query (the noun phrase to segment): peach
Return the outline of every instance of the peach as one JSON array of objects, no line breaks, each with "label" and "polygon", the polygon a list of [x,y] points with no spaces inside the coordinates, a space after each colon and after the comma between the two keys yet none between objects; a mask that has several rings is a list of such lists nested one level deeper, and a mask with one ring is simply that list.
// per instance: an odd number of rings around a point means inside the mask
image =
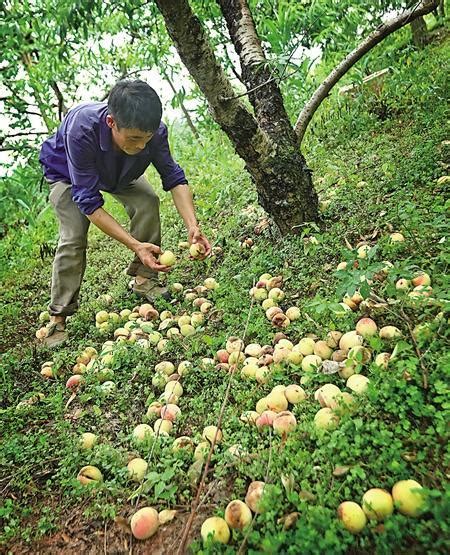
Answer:
[{"label": "peach", "polygon": [[183,249],[188,249],[190,245],[189,246],[189,242],[185,241],[179,241],[178,244],[178,248]]},{"label": "peach", "polygon": [[193,366],[191,362],[187,361],[181,361],[177,368],[177,373],[181,376],[187,375],[191,370]]},{"label": "peach", "polygon": [[273,299],[274,301],[279,302],[283,300],[285,296],[285,293],[278,287],[274,287],[269,290],[268,297],[269,298]]},{"label": "peach", "polygon": [[276,347],[274,351],[273,356],[273,363],[278,364],[286,360],[291,352],[289,349],[283,348],[278,348],[278,346]]},{"label": "peach", "polygon": [[204,521],[201,527],[201,536],[204,543],[211,541],[220,543],[227,544],[230,538],[230,530],[226,521],[220,517],[210,517]]},{"label": "peach", "polygon": [[276,348],[281,348],[285,349],[292,350],[294,345],[293,344],[290,340],[285,337],[283,337],[277,341],[276,344]]},{"label": "peach", "polygon": [[210,448],[210,443],[206,441],[201,441],[196,447],[194,451],[194,460],[200,460],[205,461],[208,455]]},{"label": "peach", "polygon": [[267,401],[266,402],[266,397],[259,399],[257,403],[255,408],[257,413],[261,414],[266,410],[268,410]]},{"label": "peach", "polygon": [[417,274],[416,275],[412,280],[412,283],[415,287],[420,286],[430,286],[431,284],[431,280],[430,276],[426,273],[422,272]]},{"label": "peach", "polygon": [[245,356],[243,352],[239,351],[233,351],[229,356],[228,362],[230,365],[241,364],[245,361]]},{"label": "peach", "polygon": [[181,335],[185,337],[189,337],[195,334],[196,332],[195,327],[190,324],[184,324],[186,325],[182,325],[180,329]]},{"label": "peach", "polygon": [[355,331],[364,338],[369,337],[376,335],[377,331],[377,326],[374,320],[370,318],[362,318],[356,323]]},{"label": "peach", "polygon": [[257,370],[255,374],[255,378],[258,383],[263,384],[267,383],[269,380],[272,372],[268,366],[260,366]]},{"label": "peach", "polygon": [[388,339],[388,340],[401,337],[402,335],[401,331],[396,327],[394,326],[383,326],[379,331],[379,337],[383,339]]},{"label": "peach", "polygon": [[158,529],[159,523],[158,513],[153,507],[145,507],[140,509],[132,516],[130,524],[133,535],[136,539],[143,540],[148,538],[154,535]]},{"label": "peach", "polygon": [[389,360],[391,356],[391,354],[387,352],[382,352],[377,355],[374,361],[376,365],[385,369],[388,367]]},{"label": "peach", "polygon": [[251,363],[253,364],[248,364],[244,365],[241,371],[241,376],[247,378],[256,378],[256,373],[258,370],[258,366],[259,365]]},{"label": "peach", "polygon": [[279,307],[278,306],[275,300],[273,299],[268,298],[264,300],[263,301],[261,304],[262,309],[266,311],[267,310],[270,308],[277,307]]},{"label": "peach", "polygon": [[298,344],[298,349],[301,353],[302,354],[306,356],[309,355],[313,355],[315,343],[313,339],[306,337],[300,340]]},{"label": "peach", "polygon": [[245,498],[245,502],[248,507],[255,513],[259,514],[263,512],[261,506],[261,501],[264,491],[265,486],[265,482],[261,481],[252,481],[249,486]]},{"label": "peach", "polygon": [[326,407],[320,409],[316,414],[314,418],[314,424],[317,429],[322,429],[331,430],[337,427],[339,422],[339,418],[331,408]]},{"label": "peach", "polygon": [[95,434],[88,432],[86,432],[81,435],[80,441],[80,445],[82,449],[90,449],[96,444],[97,440],[97,436]]},{"label": "peach", "polygon": [[148,467],[148,463],[144,459],[140,458],[134,458],[128,463],[127,467],[128,471],[128,475],[131,480],[137,482],[141,482],[144,478]]},{"label": "peach", "polygon": [[229,358],[230,353],[227,350],[221,349],[216,353],[215,358],[221,363],[227,363]]},{"label": "peach", "polygon": [[181,436],[177,438],[173,441],[172,447],[172,451],[176,452],[182,449],[193,452],[194,450],[194,444],[192,440],[189,436]]},{"label": "peach", "polygon": [[230,337],[229,337],[226,343],[226,348],[227,352],[231,354],[233,352],[238,351],[243,352],[245,348],[245,344],[244,343],[239,337],[232,336]]},{"label": "peach", "polygon": [[346,381],[346,386],[354,392],[358,394],[364,393],[367,389],[370,380],[365,376],[361,374],[354,374],[348,378],[347,383]]},{"label": "peach", "polygon": [[290,321],[294,321],[299,319],[301,314],[300,309],[297,307],[289,307],[286,311],[286,315],[289,319]]},{"label": "peach", "polygon": [[199,259],[203,258],[206,252],[206,249],[203,244],[199,243],[194,243],[190,245],[189,252],[190,256],[194,259]]},{"label": "peach", "polygon": [[304,390],[300,386],[295,384],[291,384],[284,389],[284,394],[288,402],[292,404],[296,404],[306,399],[306,394]]},{"label": "peach", "polygon": [[341,392],[341,394],[336,398],[337,406],[334,410],[336,414],[341,415],[348,414],[352,412],[355,408],[356,404],[355,400],[353,396],[347,392]]},{"label": "peach", "polygon": [[271,320],[272,325],[273,325],[280,328],[286,328],[290,325],[290,321],[288,317],[284,314],[282,312],[280,313],[275,314]]},{"label": "peach", "polygon": [[362,498],[362,508],[368,518],[372,520],[382,521],[393,513],[394,508],[393,499],[390,493],[383,489],[378,488],[374,488],[366,491]]},{"label": "peach", "polygon": [[206,278],[204,281],[204,286],[209,290],[213,290],[217,289],[219,285],[218,285],[217,281],[213,278]]},{"label": "peach", "polygon": [[268,308],[265,313],[266,317],[268,320],[272,320],[275,315],[279,314],[283,314],[283,313],[282,309],[277,306],[273,306],[273,307]]},{"label": "peach", "polygon": [[273,421],[273,429],[280,435],[285,435],[289,433],[295,429],[297,424],[295,416],[291,412],[287,411],[283,411],[278,414]]},{"label": "peach", "polygon": [[161,322],[165,320],[173,318],[173,314],[169,310],[165,310],[160,313],[160,318]]},{"label": "peach", "polygon": [[168,404],[164,406],[163,406],[160,411],[161,418],[164,420],[168,420],[172,422],[176,420],[177,416],[181,413],[181,410],[177,405],[173,404]]},{"label": "peach", "polygon": [[286,361],[289,363],[294,366],[300,366],[302,362],[304,357],[303,356],[299,351],[291,350],[293,351],[289,351],[288,356],[287,354]]},{"label": "peach", "polygon": [[371,359],[372,354],[368,348],[358,345],[351,348],[348,353],[348,359],[356,363],[363,364],[367,364]]},{"label": "peach", "polygon": [[362,508],[356,503],[351,501],[347,501],[340,504],[337,510],[338,517],[346,529],[353,534],[357,534],[362,531],[365,526],[367,522],[367,518]]},{"label": "peach", "polygon": [[268,294],[266,289],[260,288],[253,288],[252,291],[252,295],[255,300],[259,301],[263,301],[267,299],[268,298]]},{"label": "peach", "polygon": [[199,297],[195,299],[194,299],[192,303],[193,307],[199,309],[201,306],[203,304],[209,300],[204,297]]},{"label": "peach", "polygon": [[267,280],[266,288],[270,290],[274,288],[280,288],[283,283],[283,276],[279,275],[280,276],[274,276]]},{"label": "peach", "polygon": [[267,282],[272,279],[272,275],[268,273],[265,273],[260,276],[258,281],[265,282]]},{"label": "peach", "polygon": [[261,354],[262,349],[261,345],[254,343],[255,344],[250,344],[245,347],[244,353],[249,356],[258,358]]},{"label": "peach", "polygon": [[363,341],[363,337],[355,331],[349,331],[351,332],[344,333],[339,342],[339,349],[348,351],[351,347],[358,345],[362,345]]},{"label": "peach", "polygon": [[212,443],[215,439],[215,444],[217,444],[221,443],[223,436],[222,431],[215,426],[214,425],[210,425],[205,427],[202,433],[202,438]]},{"label": "peach", "polygon": [[346,360],[348,352],[348,350],[343,350],[339,349],[339,350],[334,351],[332,355],[332,360],[339,363],[343,362]]},{"label": "peach", "polygon": [[107,311],[103,310],[98,312],[97,312],[95,316],[95,321],[100,324],[106,322],[108,319],[109,315]]},{"label": "peach", "polygon": [[147,410],[146,416],[150,418],[151,417],[155,415],[159,417],[161,413],[161,410],[163,406],[162,403],[161,403],[157,401],[153,401],[149,406]]},{"label": "peach", "polygon": [[90,483],[101,482],[104,480],[102,474],[98,468],[94,466],[89,465],[81,468],[78,474],[77,479],[81,484],[86,485]]},{"label": "peach", "polygon": [[170,420],[165,420],[160,418],[155,421],[154,426],[154,432],[158,435],[168,434],[172,431],[173,425],[172,421]]},{"label": "peach", "polygon": [[402,291],[406,291],[410,288],[410,284],[409,280],[405,279],[406,278],[402,278],[397,281],[395,286],[397,290]]},{"label": "peach", "polygon": [[173,381],[166,383],[165,389],[164,391],[170,395],[174,395],[180,398],[183,393],[183,389],[182,386],[179,382]]},{"label": "peach", "polygon": [[331,331],[327,333],[326,339],[326,343],[331,349],[335,349],[337,348],[339,344],[339,340],[340,340],[343,334],[341,332],[337,331]]},{"label": "peach", "polygon": [[66,383],[66,388],[75,390],[81,385],[84,383],[84,379],[82,375],[78,374],[75,374],[68,379]]},{"label": "peach", "polygon": [[309,355],[305,356],[301,364],[302,370],[306,372],[310,372],[315,370],[321,366],[322,360],[320,356],[311,354],[313,355]]},{"label": "peach", "polygon": [[261,415],[256,419],[255,423],[258,429],[265,427],[271,427],[273,424],[273,422],[277,415],[277,413],[271,410],[266,410],[261,413]]},{"label": "peach", "polygon": [[392,494],[393,500],[400,513],[405,514],[403,515],[414,517],[419,516],[423,509],[425,500],[423,494],[420,490],[422,490],[422,486],[417,481],[410,479],[397,482],[392,489]]},{"label": "peach", "polygon": [[390,235],[390,241],[393,242],[404,242],[405,240],[405,238],[402,233],[396,232],[395,232]]},{"label": "peach", "polygon": [[329,383],[322,385],[314,394],[315,399],[319,402],[322,407],[336,408],[338,403],[337,399],[340,397],[341,393],[340,389],[336,385]]},{"label": "peach", "polygon": [[349,360],[345,360],[345,362],[340,364],[339,372],[339,376],[344,379],[347,380],[347,379],[355,374],[356,365],[354,361]]},{"label": "peach", "polygon": [[151,427],[147,424],[138,424],[134,429],[132,435],[135,440],[139,442],[142,442],[155,435]]},{"label": "peach", "polygon": [[243,422],[249,424],[256,424],[256,420],[258,419],[260,415],[258,412],[254,411],[245,411],[245,412],[241,414],[240,419]]},{"label": "peach", "polygon": [[347,267],[347,262],[343,261],[338,264],[336,268],[337,271],[342,271],[346,269]]},{"label": "peach", "polygon": [[162,361],[156,365],[154,369],[156,373],[160,373],[164,374],[168,376],[175,372],[175,367],[173,363],[169,361]]},{"label": "peach", "polygon": [[[210,302],[205,302],[200,305],[200,312],[202,315],[206,314],[210,311],[213,306],[214,305]],[[198,317],[195,319],[198,320]]]},{"label": "peach", "polygon": [[252,514],[250,509],[245,503],[237,499],[230,502],[225,509],[225,513],[224,517],[226,522],[230,528],[237,529],[241,530],[245,528],[251,523],[252,519]]},{"label": "peach", "polygon": [[325,341],[317,341],[314,346],[314,354],[319,356],[324,360],[330,359],[332,355],[332,350],[327,344]]},{"label": "peach", "polygon": [[266,401],[268,409],[278,413],[287,410],[288,406],[288,402],[283,392],[278,391],[276,392],[272,391],[266,398]]},{"label": "peach", "polygon": [[357,257],[361,259],[362,259],[366,258],[370,250],[370,245],[361,245],[357,250]]},{"label": "peach", "polygon": [[345,296],[342,301],[342,303],[352,310],[355,311],[357,310],[358,306],[358,304],[352,300],[353,299],[348,296]]}]

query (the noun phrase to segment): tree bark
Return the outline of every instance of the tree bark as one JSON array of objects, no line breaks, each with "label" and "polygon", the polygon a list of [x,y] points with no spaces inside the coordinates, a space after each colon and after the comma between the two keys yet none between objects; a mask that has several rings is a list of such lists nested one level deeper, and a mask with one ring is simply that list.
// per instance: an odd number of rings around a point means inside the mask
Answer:
[{"label": "tree bark", "polygon": [[[269,213],[283,234],[295,231],[305,222],[317,219],[317,196],[313,188],[310,172],[300,151],[297,139],[285,111],[280,91],[274,79],[249,95],[255,113],[255,117],[236,96],[231,84],[216,58],[198,18],[192,13],[187,0],[155,0],[164,18],[167,29],[183,62],[208,100],[214,118],[231,140],[237,152],[246,163],[246,168],[255,183],[260,204]],[[248,90],[267,82],[272,77],[246,2],[241,0],[220,3],[233,42],[241,61],[243,78]]]},{"label": "tree bark", "polygon": [[426,45],[428,41],[427,32],[427,28],[426,23],[423,17],[419,17],[411,21],[410,27],[411,26],[412,37],[413,43],[417,48],[422,48]]},{"label": "tree bark", "polygon": [[303,139],[308,125],[317,109],[333,87],[350,68],[370,50],[390,34],[409,23],[414,19],[427,14],[434,10],[439,5],[439,0],[423,0],[419,6],[392,18],[380,26],[372,33],[356,48],[339,63],[325,79],[317,89],[302,110],[295,125],[295,130],[301,143]]}]

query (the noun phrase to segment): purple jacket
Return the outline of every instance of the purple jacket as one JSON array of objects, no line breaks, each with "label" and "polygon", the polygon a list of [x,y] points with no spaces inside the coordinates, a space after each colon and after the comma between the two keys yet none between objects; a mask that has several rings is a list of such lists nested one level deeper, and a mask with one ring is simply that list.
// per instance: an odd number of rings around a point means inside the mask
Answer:
[{"label": "purple jacket", "polygon": [[163,189],[167,191],[180,184],[188,184],[182,169],[172,158],[169,147],[167,127],[162,123],[144,149],[136,155],[128,155],[113,148],[111,130],[106,123],[107,103],[102,102],[80,104],[68,112],[56,133],[42,144],[39,160],[43,167],[45,178],[51,182],[60,181],[71,183],[72,198],[83,214],[89,215],[105,203],[100,191],[123,192],[131,182],[141,176],[149,165],[153,163],[161,177]]}]

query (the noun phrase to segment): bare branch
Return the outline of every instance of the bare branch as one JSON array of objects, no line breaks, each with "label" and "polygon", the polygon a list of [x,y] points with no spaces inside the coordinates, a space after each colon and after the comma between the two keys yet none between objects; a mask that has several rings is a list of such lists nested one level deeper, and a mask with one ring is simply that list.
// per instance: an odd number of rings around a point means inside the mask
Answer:
[{"label": "bare branch", "polygon": [[350,68],[369,51],[389,35],[417,18],[427,14],[434,10],[438,6],[439,0],[421,0],[414,8],[392,18],[380,26],[365,39],[350,53],[341,62],[325,79],[317,89],[302,110],[298,118],[294,128],[301,144],[308,126],[314,114],[322,102],[328,95],[330,91],[333,87]]}]

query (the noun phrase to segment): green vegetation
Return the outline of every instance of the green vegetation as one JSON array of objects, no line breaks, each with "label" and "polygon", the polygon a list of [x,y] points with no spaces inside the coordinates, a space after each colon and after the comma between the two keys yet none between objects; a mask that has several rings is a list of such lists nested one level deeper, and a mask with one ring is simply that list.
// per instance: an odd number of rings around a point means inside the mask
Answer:
[{"label": "green vegetation", "polygon": [[[448,351],[448,219],[450,204],[444,187],[436,182],[447,171],[449,160],[445,159],[446,77],[442,69],[449,56],[448,39],[419,51],[411,51],[377,94],[365,89],[354,98],[334,96],[321,108],[304,148],[320,198],[329,202],[318,225],[305,225],[295,237],[280,238],[274,226],[265,226],[252,184],[223,134],[205,126],[201,148],[184,127],[171,128],[172,150],[193,184],[199,219],[207,236],[223,251],[204,262],[193,262],[177,246],[185,235],[169,197],[160,190],[164,248],[174,251],[179,259],[167,283],[181,282],[187,288],[201,284],[206,277],[215,277],[220,287],[207,295],[215,305],[201,332],[182,341],[172,339],[165,354],[133,344],[119,343],[112,366],[117,391],[106,395],[94,374],[85,374],[86,382],[73,399],[64,385],[77,358],[86,346],[100,347],[113,334],[101,335],[95,326],[95,313],[101,309],[117,312],[140,303],[127,290],[127,277],[122,272],[131,253],[92,228],[80,311],[69,321],[70,341],[55,352],[35,347],[34,336],[39,313],[47,308],[52,259],[40,245],[55,246],[57,226],[40,190],[36,156],[8,179],[1,264],[4,284],[2,292],[1,431],[2,542],[12,553],[19,545],[33,552],[47,545],[60,550],[65,542],[58,530],[80,543],[77,549],[103,550],[105,528],[109,547],[123,550],[123,538],[129,538],[114,518],[132,516],[136,499],[143,505],[181,510],[159,533],[167,550],[176,543],[197,487],[191,455],[170,449],[174,438],[186,434],[199,443],[204,426],[216,424],[230,375],[200,363],[224,347],[228,336],[245,336],[245,343],[271,344],[275,332],[258,303],[252,304],[248,292],[261,274],[283,275],[286,297],[282,307],[299,306],[302,316],[284,331],[294,343],[310,332],[323,339],[329,330],[351,331],[363,312],[337,316],[336,309],[346,293],[376,294],[380,299],[369,311],[380,327],[394,324],[403,332],[396,344],[396,356],[385,370],[370,362],[364,370],[371,383],[352,414],[343,416],[335,431],[317,431],[312,422],[319,407],[313,392],[328,381],[345,390],[343,378],[314,373],[304,386],[309,399],[293,408],[298,428],[284,441],[238,419],[277,384],[299,383],[304,372],[297,366],[281,364],[265,385],[235,375],[223,417],[223,441],[214,453],[204,493],[210,492],[193,527],[194,553],[237,553],[245,535],[235,532],[228,546],[201,547],[200,525],[208,516],[222,515],[229,500],[244,499],[249,482],[262,479],[271,484],[264,502],[267,511],[257,517],[246,539],[248,553],[443,553],[449,551],[448,427],[450,357]],[[349,534],[336,517],[336,509],[343,500],[361,503],[362,494],[373,486],[390,490],[395,482],[411,477],[427,490],[426,508],[422,516],[410,519],[397,511],[382,524],[369,523],[359,535]],[[181,380],[185,391],[179,402],[182,413],[169,436],[137,446],[130,437],[134,426],[146,420],[146,407],[160,395],[152,380],[155,364],[162,360],[193,362],[193,370]],[[433,298],[414,302],[394,288],[399,277],[409,279],[420,269],[432,276]],[[138,454],[150,462],[143,493],[137,494],[138,485],[128,480],[126,462]],[[99,467],[105,480],[97,486],[83,486],[75,479],[81,467],[89,464]],[[157,310],[192,311],[192,305],[179,294],[173,302],[157,302]],[[46,381],[40,374],[41,364],[49,359],[60,369],[60,377]],[[79,448],[80,433],[89,431],[98,435],[98,444],[88,452]],[[376,338],[366,342],[373,352],[392,351],[395,345]],[[236,462],[225,450],[237,443],[252,456]],[[353,266],[360,241],[371,245],[368,257]],[[115,216],[126,222],[124,211],[109,199],[107,206]],[[16,404],[39,393],[45,396],[37,402],[18,409]],[[297,523],[286,529],[280,519],[298,511]],[[393,244],[388,237],[392,231],[402,232],[406,241]],[[379,277],[386,260],[394,265],[383,280]],[[425,326],[414,342],[410,332],[418,323]],[[112,294],[113,303],[107,306],[100,295]],[[347,270],[335,271],[338,262],[348,261]],[[240,246],[247,237],[254,241],[251,249]],[[152,183],[158,183],[155,173],[148,172]]]}]

